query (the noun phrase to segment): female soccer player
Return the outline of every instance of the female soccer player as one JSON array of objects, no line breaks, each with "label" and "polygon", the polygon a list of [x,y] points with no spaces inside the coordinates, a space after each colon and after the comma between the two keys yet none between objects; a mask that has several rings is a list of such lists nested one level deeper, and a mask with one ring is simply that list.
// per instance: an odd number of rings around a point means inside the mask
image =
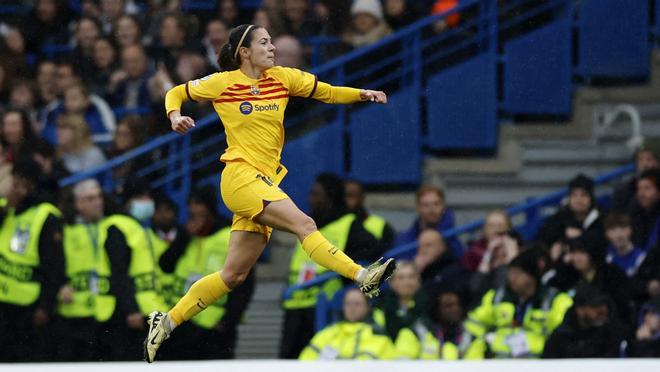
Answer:
[{"label": "female soccer player", "polygon": [[241,25],[231,30],[229,40],[220,51],[219,64],[223,71],[172,88],[166,95],[166,109],[173,131],[183,134],[194,126],[194,119],[180,114],[180,107],[184,101],[213,101],[213,105],[224,125],[228,146],[220,160],[226,163],[221,179],[221,192],[223,201],[234,214],[227,258],[222,271],[204,277],[194,283],[188,291],[168,313],[154,312],[149,315],[149,331],[145,344],[145,359],[151,363],[154,359],[158,348],[176,326],[189,319],[242,283],[262,252],[273,228],[295,234],[310,257],[319,264],[357,282],[361,290],[370,297],[378,294],[380,284],[391,276],[396,266],[392,259],[363,268],[330,243],[318,230],[313,219],[303,213],[278,185],[288,171],[279,161],[284,142],[284,112],[290,96],[313,98],[328,103],[348,104],[361,101],[387,103],[387,98],[384,92],[344,87],[334,87],[317,80],[316,76],[296,69],[274,66],[274,48],[269,33],[263,28],[252,25]]}]

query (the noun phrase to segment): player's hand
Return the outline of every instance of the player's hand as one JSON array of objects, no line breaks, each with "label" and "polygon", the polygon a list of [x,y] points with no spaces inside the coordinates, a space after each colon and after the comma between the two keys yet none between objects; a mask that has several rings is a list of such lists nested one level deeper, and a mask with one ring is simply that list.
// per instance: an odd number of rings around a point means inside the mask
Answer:
[{"label": "player's hand", "polygon": [[187,131],[195,126],[194,120],[188,116],[182,116],[177,112],[173,112],[170,114],[171,126],[172,130],[180,134],[185,134]]},{"label": "player's hand", "polygon": [[387,103],[387,97],[385,93],[381,91],[367,90],[363,89],[361,90],[360,91],[360,96],[363,101],[369,101],[377,103],[383,103],[383,104]]}]

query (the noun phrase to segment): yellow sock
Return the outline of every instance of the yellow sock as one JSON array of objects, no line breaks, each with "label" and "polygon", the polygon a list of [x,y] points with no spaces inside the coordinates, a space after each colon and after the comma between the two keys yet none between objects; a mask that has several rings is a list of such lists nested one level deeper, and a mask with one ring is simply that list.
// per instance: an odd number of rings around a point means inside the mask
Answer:
[{"label": "yellow sock", "polygon": [[221,277],[220,272],[207,275],[194,283],[188,291],[168,313],[173,322],[177,326],[190,319],[223,296],[227,294],[230,290]]},{"label": "yellow sock", "polygon": [[302,244],[303,250],[309,255],[312,260],[318,264],[343,276],[353,280],[357,280],[357,275],[362,268],[343,252],[329,242],[318,230],[304,238]]}]

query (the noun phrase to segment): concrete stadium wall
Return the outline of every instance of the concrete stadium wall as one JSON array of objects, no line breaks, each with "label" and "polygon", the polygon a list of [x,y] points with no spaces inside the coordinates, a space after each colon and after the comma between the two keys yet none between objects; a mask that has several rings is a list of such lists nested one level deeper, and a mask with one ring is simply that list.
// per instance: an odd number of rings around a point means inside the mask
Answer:
[{"label": "concrete stadium wall", "polygon": [[0,371],[5,372],[120,372],[146,371],[171,372],[193,371],[198,372],[255,372],[259,371],[272,372],[361,372],[369,371],[390,372],[501,372],[531,371],[536,372],[625,372],[660,372],[660,359],[592,359],[590,360],[552,360],[512,361],[512,360],[473,362],[460,361],[456,362],[397,361],[365,362],[346,361],[334,362],[305,362],[269,360],[260,361],[158,362],[151,365],[133,362],[111,363],[0,364]]}]

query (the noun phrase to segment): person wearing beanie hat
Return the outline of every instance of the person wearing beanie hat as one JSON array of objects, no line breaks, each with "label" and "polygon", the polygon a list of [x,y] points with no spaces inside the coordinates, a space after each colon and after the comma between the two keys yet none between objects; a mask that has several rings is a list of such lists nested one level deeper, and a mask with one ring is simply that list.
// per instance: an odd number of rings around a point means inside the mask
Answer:
[{"label": "person wearing beanie hat", "polygon": [[462,343],[462,351],[465,359],[480,359],[492,357],[527,358],[540,356],[544,348],[545,340],[554,329],[560,325],[566,312],[572,306],[572,300],[567,294],[545,286],[540,282],[541,274],[539,256],[534,250],[525,250],[510,262],[507,278],[507,285],[487,292],[483,297],[480,305],[470,312],[464,326],[468,340]]},{"label": "person wearing beanie hat", "polygon": [[2,289],[0,293],[0,336],[0,363],[11,362],[41,361],[51,356],[54,351],[55,343],[51,335],[53,331],[52,320],[56,310],[58,289],[65,283],[64,267],[62,219],[60,211],[50,203],[43,202],[38,187],[42,176],[41,167],[30,157],[21,157],[15,160],[12,172],[12,187],[5,203],[0,203],[0,261],[7,270],[0,270],[0,281]]},{"label": "person wearing beanie hat", "polygon": [[359,48],[365,46],[375,43],[391,33],[391,29],[384,20],[382,5],[379,0],[354,0],[351,7],[352,29],[345,37],[346,41],[355,48]]},{"label": "person wearing beanie hat", "polygon": [[537,234],[536,239],[541,241],[549,247],[553,261],[558,262],[567,249],[564,243],[568,240],[579,237],[589,241],[592,245],[605,247],[607,243],[605,236],[602,214],[596,202],[594,191],[594,183],[592,179],[580,173],[570,181],[568,186],[569,190],[567,204],[546,220]]},{"label": "person wearing beanie hat", "polygon": [[574,299],[574,306],[567,312],[562,325],[553,332],[546,343],[543,354],[543,358],[612,358],[619,357],[620,349],[625,338],[626,333],[616,316],[616,310],[609,296],[591,285],[584,284],[577,287]]},{"label": "person wearing beanie hat", "polygon": [[628,210],[634,201],[637,189],[637,182],[641,174],[648,170],[660,168],[660,139],[645,139],[642,145],[636,150],[633,158],[636,168],[636,172],[634,176],[627,180],[616,186],[613,193],[611,205],[613,211],[617,211],[624,212]]}]

